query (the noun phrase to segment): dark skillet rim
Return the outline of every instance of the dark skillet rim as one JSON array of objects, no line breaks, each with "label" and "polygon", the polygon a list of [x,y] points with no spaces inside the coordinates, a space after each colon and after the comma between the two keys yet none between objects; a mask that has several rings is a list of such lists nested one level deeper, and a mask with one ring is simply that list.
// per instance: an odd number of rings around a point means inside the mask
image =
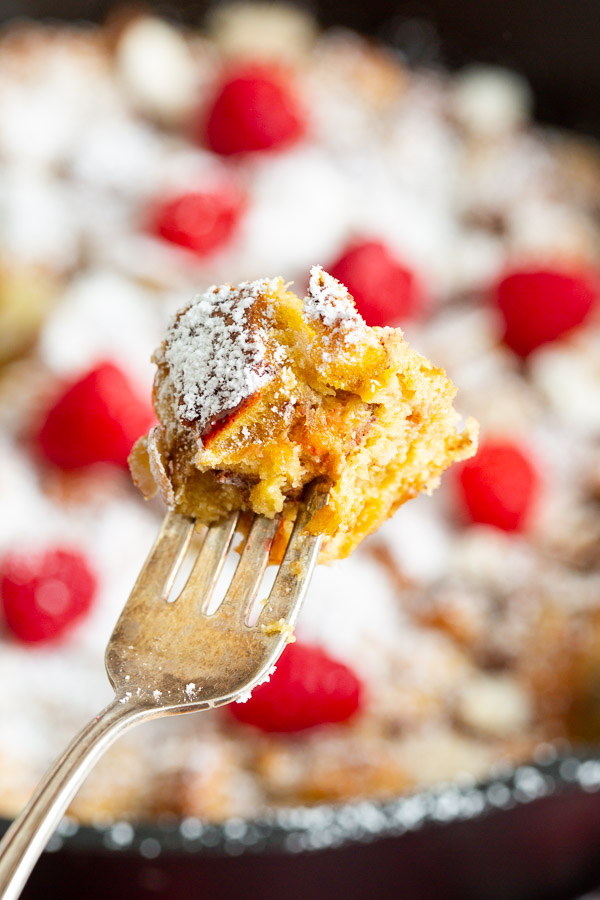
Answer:
[{"label": "dark skillet rim", "polygon": [[[133,824],[123,821],[101,826],[80,826],[68,817],[63,821],[48,845],[47,852],[66,850],[94,854],[118,854],[149,859],[165,856],[239,856],[243,854],[280,853],[291,854],[336,848],[355,843],[368,843],[384,838],[396,837],[434,825],[446,825],[512,809],[567,790],[578,790],[588,793],[600,791],[600,749],[573,749],[564,744],[540,744],[531,761],[515,767],[498,766],[486,780],[479,782],[467,777],[383,802],[367,801],[281,808],[252,819],[233,818],[215,825],[190,816],[176,822]],[[10,822],[0,819],[0,830],[4,831]]]}]

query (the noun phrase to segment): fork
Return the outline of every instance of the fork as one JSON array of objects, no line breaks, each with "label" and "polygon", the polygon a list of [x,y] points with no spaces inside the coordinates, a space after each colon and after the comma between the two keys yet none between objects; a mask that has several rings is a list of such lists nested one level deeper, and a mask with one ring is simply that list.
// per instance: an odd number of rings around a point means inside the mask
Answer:
[{"label": "fork", "polygon": [[316,481],[307,489],[274,584],[255,624],[248,625],[248,617],[262,580],[280,520],[255,515],[229,587],[215,613],[207,612],[236,530],[239,513],[233,513],[223,522],[208,528],[187,581],[174,602],[168,600],[197,526],[194,519],[168,511],[156,540],[120,616],[106,648],[105,665],[116,696],[77,736],[49,769],[30,800],[0,841],[0,897],[7,900],[17,899],[36,862],[76,792],[103,752],[127,729],[140,722],[166,715],[216,708],[243,697],[268,676],[288,641],[316,563],[322,538],[304,529],[313,514],[328,502],[327,485]]}]

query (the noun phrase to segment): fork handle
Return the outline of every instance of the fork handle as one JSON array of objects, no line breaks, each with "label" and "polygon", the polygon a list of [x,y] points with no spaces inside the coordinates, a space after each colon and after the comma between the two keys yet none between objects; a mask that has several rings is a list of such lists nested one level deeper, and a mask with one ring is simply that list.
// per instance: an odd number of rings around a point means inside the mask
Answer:
[{"label": "fork handle", "polygon": [[30,800],[9,828],[0,843],[0,899],[5,900],[17,900],[34,866],[80,785],[103,753],[117,737],[132,725],[148,716],[148,711],[142,708],[129,706],[115,699],[95,718],[82,729],[46,773]]}]

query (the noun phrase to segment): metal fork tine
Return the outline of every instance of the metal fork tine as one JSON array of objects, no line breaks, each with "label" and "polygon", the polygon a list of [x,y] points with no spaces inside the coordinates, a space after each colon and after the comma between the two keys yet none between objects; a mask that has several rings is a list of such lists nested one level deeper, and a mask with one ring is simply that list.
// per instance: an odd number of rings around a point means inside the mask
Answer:
[{"label": "metal fork tine", "polygon": [[174,512],[170,510],[166,515],[154,544],[139,575],[131,594],[131,600],[139,598],[151,603],[166,599],[171,591],[175,578],[187,551],[194,531],[195,524],[193,519]]},{"label": "metal fork tine", "polygon": [[200,612],[206,612],[213,594],[227,556],[228,551],[232,542],[239,517],[239,512],[234,512],[223,522],[209,527],[202,545],[188,579],[177,599],[177,607],[185,605],[188,611],[195,609]]},{"label": "metal fork tine", "polygon": [[216,614],[220,617],[227,616],[241,625],[250,606],[255,597],[263,577],[267,565],[272,544],[279,526],[279,518],[269,519],[262,516],[255,516],[250,529],[239,561],[231,582],[224,599]]},{"label": "metal fork tine", "polygon": [[323,535],[314,535],[306,531],[305,527],[316,511],[327,504],[328,494],[328,485],[321,483],[315,483],[309,488],[304,502],[300,507],[287,548],[268,599],[259,616],[258,624],[279,623],[282,619],[288,625],[293,627],[310,582],[312,573],[316,565]]}]

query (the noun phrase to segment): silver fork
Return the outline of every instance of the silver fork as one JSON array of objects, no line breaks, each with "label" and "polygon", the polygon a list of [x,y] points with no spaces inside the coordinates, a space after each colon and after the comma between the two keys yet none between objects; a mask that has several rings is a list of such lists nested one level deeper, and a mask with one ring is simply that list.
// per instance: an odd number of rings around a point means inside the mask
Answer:
[{"label": "silver fork", "polygon": [[160,716],[204,710],[235,701],[266,678],[284,648],[305,596],[322,540],[304,529],[310,517],[327,502],[327,486],[315,482],[307,491],[271,591],[255,625],[247,625],[247,617],[259,590],[279,521],[255,516],[231,583],[217,611],[208,616],[207,610],[234,535],[239,514],[232,514],[224,523],[208,528],[191,573],[175,602],[167,602],[196,527],[193,519],[171,512],[167,513],[158,536],[110,638],[105,655],[106,670],[115,692],[115,699],[79,733],[46,774],[29,802],[11,825],[0,844],[0,897],[4,900],[17,898],[36,862],[76,792],[103,752],[131,725]]}]

